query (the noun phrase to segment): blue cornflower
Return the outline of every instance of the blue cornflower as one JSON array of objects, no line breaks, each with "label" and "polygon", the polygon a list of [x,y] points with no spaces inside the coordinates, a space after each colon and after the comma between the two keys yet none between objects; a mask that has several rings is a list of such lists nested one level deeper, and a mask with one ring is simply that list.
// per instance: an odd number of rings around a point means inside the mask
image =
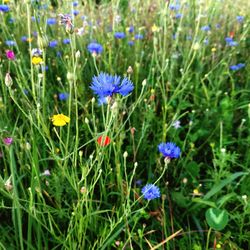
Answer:
[{"label": "blue cornflower", "polygon": [[122,39],[126,37],[126,36],[124,32],[116,32],[114,35],[114,37],[118,39]]},{"label": "blue cornflower", "polygon": [[239,69],[246,67],[245,66],[245,64],[244,63],[240,63],[237,65]]},{"label": "blue cornflower", "polygon": [[49,67],[46,65],[47,66],[42,65],[41,68],[42,71],[48,71]]},{"label": "blue cornflower", "polygon": [[149,200],[155,199],[160,197],[160,191],[158,187],[153,184],[148,184],[144,186],[141,191],[143,195],[144,199]]},{"label": "blue cornflower", "polygon": [[181,13],[177,13],[175,16],[176,19],[180,19],[183,15]]},{"label": "blue cornflower", "polygon": [[239,23],[242,23],[244,20],[244,16],[237,16],[236,18]]},{"label": "blue cornflower", "polygon": [[49,42],[49,47],[53,48],[57,46],[58,44],[59,43],[55,40]]},{"label": "blue cornflower", "polygon": [[[35,16],[32,16],[31,19],[34,23],[36,20]],[[38,16],[37,18],[37,22],[39,23],[40,22],[40,18]]]},{"label": "blue cornflower", "polygon": [[238,45],[238,42],[234,41],[230,41],[232,42],[226,43],[230,46],[233,47]]},{"label": "blue cornflower", "polygon": [[210,31],[211,29],[209,25],[207,25],[200,28],[202,29],[200,30],[205,31]]},{"label": "blue cornflower", "polygon": [[22,36],[21,39],[22,42],[26,42],[27,40],[27,36]]},{"label": "blue cornflower", "polygon": [[69,95],[68,93],[60,93],[59,92],[58,97],[60,101],[64,101],[68,99]]},{"label": "blue cornflower", "polygon": [[50,25],[55,25],[57,21],[56,20],[55,18],[48,18],[47,20],[47,24]]},{"label": "blue cornflower", "polygon": [[205,38],[203,42],[206,46],[207,45],[209,44],[209,39],[207,38]]},{"label": "blue cornflower", "polygon": [[237,65],[231,65],[229,68],[234,71],[238,70],[239,69]]},{"label": "blue cornflower", "polygon": [[218,23],[215,25],[216,29],[220,29],[221,27],[222,26]]},{"label": "blue cornflower", "polygon": [[62,57],[62,52],[61,51],[57,51],[56,55],[58,56],[56,57]]},{"label": "blue cornflower", "polygon": [[92,79],[92,83],[90,87],[98,97],[99,99],[99,104],[102,104],[107,102],[107,97],[112,97],[113,95],[118,93],[124,96],[128,95],[134,88],[133,84],[129,79],[125,77],[126,78],[121,79],[121,77],[116,75],[115,76],[105,73],[101,72],[98,76],[94,76]]},{"label": "blue cornflower", "polygon": [[135,45],[134,44],[134,41],[128,41],[128,45],[131,46]]},{"label": "blue cornflower", "polygon": [[8,22],[10,23],[14,23],[15,21],[15,19],[11,17],[12,18],[9,18]]},{"label": "blue cornflower", "polygon": [[81,12],[77,10],[73,10],[72,13],[75,17],[76,16]]},{"label": "blue cornflower", "polygon": [[235,71],[245,67],[245,64],[244,63],[240,63],[236,65],[232,65],[228,68],[231,68],[229,69]]},{"label": "blue cornflower", "polygon": [[171,159],[172,158],[179,158],[181,151],[179,147],[175,144],[171,142],[166,142],[168,143],[162,143],[158,145],[158,149],[160,153],[162,153],[165,158],[166,158],[166,157]]},{"label": "blue cornflower", "polygon": [[226,37],[225,39],[226,43],[228,43],[233,42],[233,38],[231,37]]},{"label": "blue cornflower", "polygon": [[0,6],[0,12],[8,12],[10,9],[8,5],[2,4]]},{"label": "blue cornflower", "polygon": [[134,31],[134,27],[135,26],[131,25],[128,30],[129,33],[133,33]]},{"label": "blue cornflower", "polygon": [[12,40],[6,40],[5,43],[7,46],[15,46],[16,44],[16,42]]},{"label": "blue cornflower", "polygon": [[103,50],[103,48],[101,44],[94,42],[90,43],[87,47],[88,51],[93,54],[93,53],[97,54],[101,54]]},{"label": "blue cornflower", "polygon": [[63,41],[63,44],[70,44],[70,39],[69,38],[65,38]]},{"label": "blue cornflower", "polygon": [[78,5],[78,1],[74,1],[76,2],[73,2],[73,6],[76,7]]},{"label": "blue cornflower", "polygon": [[137,34],[133,37],[137,40],[142,40],[144,36],[141,34]]},{"label": "blue cornflower", "polygon": [[179,10],[181,6],[179,4],[173,5],[175,4],[170,4],[169,7],[170,10],[175,10],[175,11]]}]

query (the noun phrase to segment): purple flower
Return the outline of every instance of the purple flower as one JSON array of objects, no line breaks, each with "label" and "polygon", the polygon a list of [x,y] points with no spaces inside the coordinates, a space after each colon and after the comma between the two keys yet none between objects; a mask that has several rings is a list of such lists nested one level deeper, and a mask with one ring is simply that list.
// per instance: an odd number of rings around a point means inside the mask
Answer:
[{"label": "purple flower", "polygon": [[160,191],[158,187],[153,184],[148,184],[144,186],[141,191],[143,195],[144,199],[149,200],[155,199],[160,197]]},{"label": "purple flower", "polygon": [[177,120],[173,122],[172,126],[176,129],[180,128],[181,127],[180,123],[181,124],[179,120]]},{"label": "purple flower", "polygon": [[115,38],[118,39],[122,39],[126,37],[125,33],[123,32],[116,32],[114,35]]},{"label": "purple flower", "polygon": [[166,142],[168,143],[162,143],[158,145],[158,149],[160,153],[162,153],[165,158],[166,158],[166,157],[171,159],[174,158],[179,158],[180,156],[181,151],[179,147],[175,144],[171,142]]},{"label": "purple flower", "polygon": [[8,146],[12,144],[13,140],[13,138],[9,137],[7,137],[3,139],[4,144]]},{"label": "purple flower", "polygon": [[103,48],[101,44],[94,42],[90,43],[87,47],[88,51],[93,54],[93,53],[97,54],[101,54],[103,50]]}]

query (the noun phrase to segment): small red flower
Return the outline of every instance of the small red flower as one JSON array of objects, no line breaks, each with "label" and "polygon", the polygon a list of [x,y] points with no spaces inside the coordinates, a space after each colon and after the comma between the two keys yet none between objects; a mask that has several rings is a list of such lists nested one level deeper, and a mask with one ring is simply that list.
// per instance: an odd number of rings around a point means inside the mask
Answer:
[{"label": "small red flower", "polygon": [[10,60],[15,60],[15,55],[13,51],[11,50],[7,50],[6,53],[6,57]]},{"label": "small red flower", "polygon": [[229,34],[230,37],[233,38],[234,38],[235,32],[233,31],[232,30]]},{"label": "small red flower", "polygon": [[101,136],[97,139],[97,143],[101,146],[105,146],[109,145],[111,141],[110,137],[106,136],[105,137]]}]

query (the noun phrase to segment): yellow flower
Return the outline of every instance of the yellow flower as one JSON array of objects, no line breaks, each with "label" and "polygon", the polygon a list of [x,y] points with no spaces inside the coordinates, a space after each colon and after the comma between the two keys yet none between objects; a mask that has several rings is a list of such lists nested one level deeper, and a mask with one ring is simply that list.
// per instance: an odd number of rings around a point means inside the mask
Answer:
[{"label": "yellow flower", "polygon": [[152,32],[157,32],[161,29],[159,27],[154,24],[151,28]]},{"label": "yellow flower", "polygon": [[26,41],[30,43],[32,42],[33,38],[27,38]]},{"label": "yellow flower", "polygon": [[199,190],[198,189],[194,189],[193,192],[193,194],[198,195],[199,194]]},{"label": "yellow flower", "polygon": [[43,61],[41,57],[32,57],[32,63],[35,65],[41,64]]},{"label": "yellow flower", "polygon": [[216,244],[216,249],[221,249],[221,244],[217,243],[219,244]]},{"label": "yellow flower", "polygon": [[9,3],[10,0],[4,0],[3,3],[6,4],[4,3]]},{"label": "yellow flower", "polygon": [[212,48],[211,50],[213,53],[216,52],[217,49],[216,48]]},{"label": "yellow flower", "polygon": [[53,115],[53,117],[51,119],[53,123],[54,126],[63,126],[70,122],[70,118],[69,117],[62,114],[57,114],[59,115]]}]

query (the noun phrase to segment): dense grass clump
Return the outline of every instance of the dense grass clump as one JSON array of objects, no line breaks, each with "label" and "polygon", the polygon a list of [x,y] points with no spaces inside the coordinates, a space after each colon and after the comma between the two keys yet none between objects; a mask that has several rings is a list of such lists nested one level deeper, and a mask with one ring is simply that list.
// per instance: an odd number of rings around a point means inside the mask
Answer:
[{"label": "dense grass clump", "polygon": [[2,0],[0,4],[0,79],[1,83],[0,98],[0,249],[36,250],[41,249],[195,249],[250,249],[250,171],[250,78],[249,57],[250,37],[249,0],[168,1],[164,0],[63,1],[33,0],[18,1]]}]

